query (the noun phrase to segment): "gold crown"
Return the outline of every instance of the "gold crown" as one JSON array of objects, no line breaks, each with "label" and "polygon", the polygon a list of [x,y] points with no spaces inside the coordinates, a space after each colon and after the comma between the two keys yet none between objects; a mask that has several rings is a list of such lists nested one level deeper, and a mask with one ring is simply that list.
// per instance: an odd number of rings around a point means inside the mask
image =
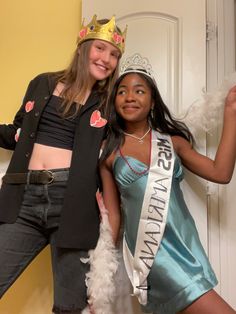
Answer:
[{"label": "gold crown", "polygon": [[78,45],[87,40],[94,39],[98,39],[103,40],[109,42],[119,49],[121,53],[122,54],[123,54],[125,46],[125,41],[127,29],[127,25],[123,33],[120,31],[116,25],[115,18],[115,16],[112,16],[111,20],[105,24],[100,24],[97,20],[97,15],[94,15],[90,23],[86,26],[84,25],[84,21],[83,21],[80,32],[79,31]]}]

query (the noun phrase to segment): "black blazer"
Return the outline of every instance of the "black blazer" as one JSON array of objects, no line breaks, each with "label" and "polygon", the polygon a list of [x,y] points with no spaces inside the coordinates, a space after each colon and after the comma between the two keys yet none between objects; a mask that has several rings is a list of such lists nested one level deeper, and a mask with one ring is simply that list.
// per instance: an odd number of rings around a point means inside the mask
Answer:
[{"label": "black blazer", "polygon": [[[57,240],[57,245],[61,247],[71,248],[90,249],[96,246],[99,233],[99,212],[96,201],[95,194],[98,187],[98,160],[100,148],[104,133],[104,127],[96,128],[90,126],[90,118],[92,113],[99,105],[99,98],[97,92],[92,92],[86,103],[82,108],[77,119],[72,158],[69,177],[62,211]],[[29,162],[33,148],[34,143],[40,117],[44,108],[47,104],[55,88],[56,83],[53,74],[46,73],[38,76],[31,81],[29,85],[21,107],[14,118],[13,124],[5,125],[0,125],[0,146],[14,151],[7,170],[8,173],[21,172],[27,172]],[[0,194],[0,222],[14,223],[20,210],[24,189],[24,184],[10,184],[2,183]],[[26,113],[25,106],[28,101],[34,101],[34,109]],[[18,142],[15,141],[15,135],[18,128],[21,128],[21,130]]]}]

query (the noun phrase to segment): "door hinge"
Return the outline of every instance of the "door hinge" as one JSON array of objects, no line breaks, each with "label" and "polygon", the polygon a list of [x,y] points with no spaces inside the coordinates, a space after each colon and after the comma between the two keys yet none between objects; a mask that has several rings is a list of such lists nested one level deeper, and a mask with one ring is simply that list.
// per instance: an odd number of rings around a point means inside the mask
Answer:
[{"label": "door hinge", "polygon": [[217,34],[217,28],[215,24],[216,23],[210,22],[212,21],[207,21],[206,26],[206,40],[209,41],[216,38]]}]

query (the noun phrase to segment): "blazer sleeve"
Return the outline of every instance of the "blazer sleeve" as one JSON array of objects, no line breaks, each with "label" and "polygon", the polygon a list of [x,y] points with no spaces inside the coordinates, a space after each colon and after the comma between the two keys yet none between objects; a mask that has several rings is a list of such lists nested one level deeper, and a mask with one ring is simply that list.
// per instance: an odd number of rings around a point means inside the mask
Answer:
[{"label": "blazer sleeve", "polygon": [[29,84],[26,93],[24,97],[23,102],[20,108],[16,114],[12,123],[13,124],[0,124],[0,147],[10,150],[14,150],[16,145],[15,136],[16,133],[18,128],[21,128],[25,113],[25,105],[29,99],[35,84],[35,79],[33,79]]}]

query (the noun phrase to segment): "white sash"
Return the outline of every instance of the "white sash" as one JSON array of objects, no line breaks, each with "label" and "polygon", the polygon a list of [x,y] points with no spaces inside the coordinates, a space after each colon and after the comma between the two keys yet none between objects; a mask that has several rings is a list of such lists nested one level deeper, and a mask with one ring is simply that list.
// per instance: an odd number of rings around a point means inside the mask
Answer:
[{"label": "white sash", "polygon": [[123,241],[123,252],[125,265],[128,275],[133,287],[133,294],[137,296],[140,303],[144,305],[147,303],[147,292],[148,288],[147,283],[147,277],[151,269],[156,254],[159,248],[165,228],[167,218],[172,179],[175,157],[171,139],[168,135],[161,134],[152,130],[151,157],[150,166],[145,193],[141,211],[137,237],[134,258],[132,255],[125,240],[125,235]]}]

